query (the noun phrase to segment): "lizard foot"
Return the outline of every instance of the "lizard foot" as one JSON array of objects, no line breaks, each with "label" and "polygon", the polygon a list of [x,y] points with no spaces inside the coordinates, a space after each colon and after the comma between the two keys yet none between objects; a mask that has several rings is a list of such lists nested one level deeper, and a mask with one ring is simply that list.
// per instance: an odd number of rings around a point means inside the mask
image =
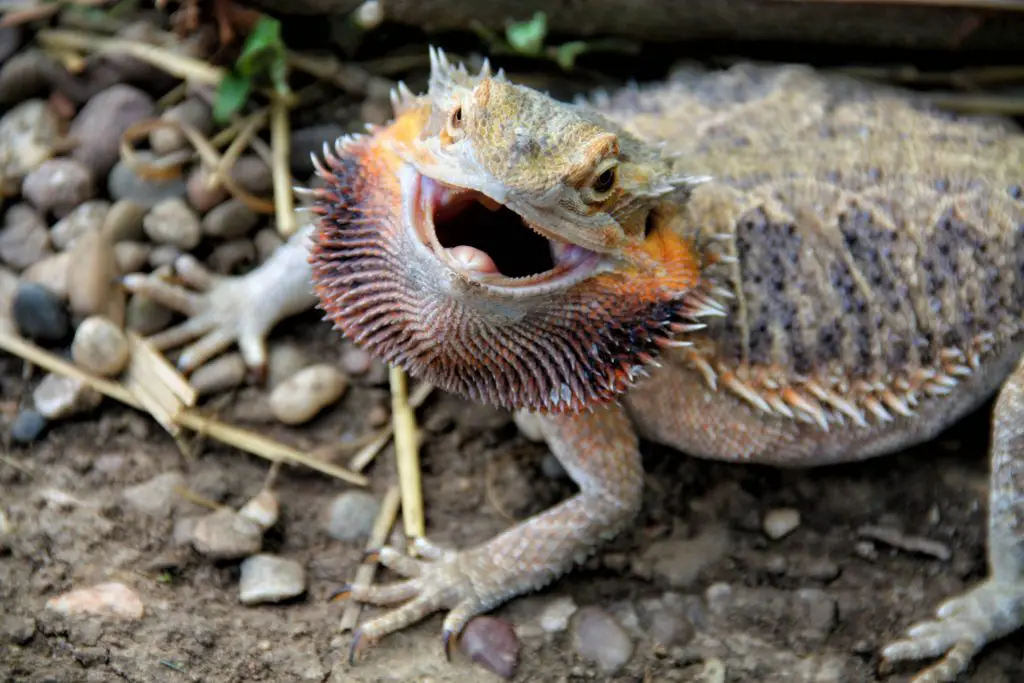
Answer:
[{"label": "lizard foot", "polygon": [[[452,648],[465,625],[475,616],[489,609],[504,599],[509,593],[501,588],[505,583],[502,570],[486,560],[486,556],[473,550],[459,551],[444,549],[422,538],[413,540],[412,548],[421,559],[414,558],[387,546],[368,554],[367,560],[375,559],[407,580],[381,585],[345,585],[333,598],[347,597],[356,601],[381,606],[401,605],[363,624],[356,629],[350,649],[349,663],[354,663],[357,651],[387,635],[405,628],[432,613],[444,609],[450,610],[443,622],[442,639],[446,657],[450,660]],[[507,570],[505,578],[514,580],[514,570]]]},{"label": "lizard foot", "polygon": [[179,285],[153,275],[131,274],[122,277],[122,284],[129,292],[147,297],[187,317],[184,322],[151,336],[148,340],[157,349],[163,351],[189,344],[178,357],[177,366],[183,372],[190,372],[207,362],[236,341],[246,363],[258,376],[262,376],[267,358],[265,340],[276,319],[266,315],[266,309],[254,290],[256,283],[246,276],[222,276],[209,272],[196,258],[186,254],[175,260],[174,273],[184,283]]},{"label": "lizard foot", "polygon": [[990,642],[1009,634],[1024,625],[1024,584],[990,578],[968,592],[944,602],[936,611],[936,619],[918,623],[907,630],[907,638],[890,643],[881,653],[886,660],[895,661],[931,658],[944,654],[943,658],[914,677],[911,683],[951,683],[967,668],[972,658]]}]

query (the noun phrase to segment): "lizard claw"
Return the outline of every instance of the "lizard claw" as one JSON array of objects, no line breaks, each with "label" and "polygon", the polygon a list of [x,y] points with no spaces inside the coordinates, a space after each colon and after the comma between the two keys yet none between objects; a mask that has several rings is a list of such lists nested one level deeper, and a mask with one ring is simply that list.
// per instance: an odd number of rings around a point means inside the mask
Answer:
[{"label": "lizard claw", "polygon": [[480,571],[492,571],[480,554],[473,551],[458,552],[443,549],[419,538],[411,545],[425,559],[417,559],[386,546],[377,551],[378,560],[384,566],[404,577],[404,581],[369,586],[349,584],[334,595],[346,594],[350,599],[379,606],[396,606],[391,610],[361,625],[356,631],[350,651],[350,658],[368,642],[375,642],[384,636],[402,629],[439,610],[448,609],[449,613],[443,623],[442,642],[446,657],[450,660],[459,635],[471,618],[493,606],[503,595],[480,595],[472,578]]},{"label": "lizard claw", "polygon": [[944,655],[941,660],[920,672],[911,683],[951,683],[967,668],[971,660],[986,644],[1014,631],[1024,623],[1024,584],[997,580],[990,578],[973,589],[942,604],[936,611],[936,619],[921,622],[908,629],[906,638],[891,643],[882,650],[884,660],[893,661],[923,659]]}]

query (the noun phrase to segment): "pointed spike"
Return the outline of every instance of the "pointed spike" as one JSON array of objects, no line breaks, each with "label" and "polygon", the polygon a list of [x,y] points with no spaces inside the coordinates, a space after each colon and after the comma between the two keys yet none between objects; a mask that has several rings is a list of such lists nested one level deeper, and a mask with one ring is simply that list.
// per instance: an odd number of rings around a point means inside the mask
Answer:
[{"label": "pointed spike", "polygon": [[875,397],[871,396],[866,398],[863,402],[866,408],[883,422],[890,422],[894,420],[893,416],[889,413]]},{"label": "pointed spike", "polygon": [[505,72],[503,68],[499,68],[496,73],[494,79],[500,81],[505,81],[507,80]]},{"label": "pointed spike", "polygon": [[318,194],[318,190],[310,188],[303,186],[296,185],[291,188],[294,194],[305,197],[313,197]]},{"label": "pointed spike", "polygon": [[759,395],[750,387],[741,381],[732,372],[721,375],[721,385],[731,391],[739,397],[764,412],[770,414],[773,412],[771,406]]},{"label": "pointed spike", "polygon": [[491,77],[492,74],[491,65],[488,58],[484,57],[478,77],[482,79]]}]

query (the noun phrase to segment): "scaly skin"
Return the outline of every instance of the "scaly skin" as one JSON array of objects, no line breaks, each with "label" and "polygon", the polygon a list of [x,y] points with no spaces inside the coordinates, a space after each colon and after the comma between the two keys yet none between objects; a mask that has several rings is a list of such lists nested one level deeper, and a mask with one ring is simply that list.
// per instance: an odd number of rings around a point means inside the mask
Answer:
[{"label": "scaly skin", "polygon": [[[1020,316],[1024,298],[1024,216],[1019,187],[1024,177],[1024,140],[1006,122],[957,119],[930,111],[904,93],[816,75],[808,69],[739,67],[716,74],[681,72],[662,85],[601,97],[579,111],[506,83],[500,75],[468,76],[437,54],[428,97],[396,94],[397,122],[367,138],[345,140],[325,160],[326,190],[313,193],[319,219],[312,256],[315,290],[327,315],[355,342],[452,392],[521,411],[581,487],[579,495],[477,547],[454,553],[421,543],[426,560],[414,560],[385,547],[379,559],[409,579],[398,584],[351,588],[352,598],[399,607],[361,626],[357,647],[446,607],[445,641],[474,615],[549,582],[630,522],[641,501],[638,437],[655,440],[695,456],[797,467],[864,459],[923,442],[998,391],[993,423],[988,578],[882,651],[891,660],[941,656],[915,682],[953,681],[985,644],[1019,628],[1024,616],[1024,470],[1020,447],[1023,421]],[[596,181],[612,165],[617,169],[611,189]]]}]

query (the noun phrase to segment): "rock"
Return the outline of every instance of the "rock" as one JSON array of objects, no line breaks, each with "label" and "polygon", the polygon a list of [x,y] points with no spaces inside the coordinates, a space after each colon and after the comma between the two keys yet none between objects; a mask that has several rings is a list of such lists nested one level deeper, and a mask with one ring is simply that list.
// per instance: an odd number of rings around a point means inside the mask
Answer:
[{"label": "rock", "polygon": [[302,349],[292,344],[286,343],[276,343],[270,346],[267,363],[267,385],[270,389],[274,389],[282,383],[310,364],[310,359]]},{"label": "rock", "polygon": [[23,270],[33,265],[52,252],[49,235],[46,224],[36,211],[26,204],[16,204],[8,208],[4,216],[4,224],[0,232],[0,261],[18,270]]},{"label": "rock", "polygon": [[62,302],[50,291],[43,286],[33,283],[24,283],[19,286],[14,296],[12,307],[13,318],[21,335],[28,339],[44,344],[54,344],[65,340],[69,334],[70,326],[68,313]]},{"label": "rock", "polygon": [[29,100],[10,109],[0,119],[0,195],[13,196],[19,192],[25,176],[53,155],[59,137],[60,123],[54,111],[43,100]]},{"label": "rock", "polygon": [[264,531],[274,526],[279,518],[280,508],[276,495],[271,490],[263,489],[251,499],[238,511],[239,515],[255,523]]},{"label": "rock", "polygon": [[172,267],[179,257],[182,256],[182,251],[177,247],[170,245],[158,245],[151,250],[150,255],[150,264],[154,269],[167,268]]},{"label": "rock", "polygon": [[119,83],[104,90],[92,97],[81,109],[71,124],[69,133],[78,143],[71,155],[90,168],[96,178],[106,176],[119,159],[121,133],[134,124],[154,116],[156,112],[154,101],[146,93],[132,86]]},{"label": "rock", "polygon": [[131,199],[121,199],[111,205],[101,228],[107,238],[115,244],[125,241],[138,241],[144,238],[143,221],[149,207]]},{"label": "rock", "polygon": [[77,240],[86,234],[100,231],[110,211],[110,203],[104,200],[95,200],[85,202],[74,209],[51,228],[50,237],[56,247],[61,250],[68,250],[72,248]]},{"label": "rock", "polygon": [[233,180],[250,193],[257,195],[262,195],[270,192],[273,188],[273,179],[270,167],[259,157],[253,154],[247,154],[238,158],[232,168],[231,173]]},{"label": "rock", "polygon": [[725,527],[710,527],[692,539],[668,539],[652,543],[642,555],[642,562],[649,566],[652,576],[674,588],[679,589],[692,587],[704,569],[723,558],[729,547],[729,536]]},{"label": "rock", "polygon": [[5,640],[13,644],[21,646],[28,644],[32,639],[36,630],[36,621],[31,617],[25,617],[8,614],[0,618],[0,635]]},{"label": "rock", "polygon": [[163,200],[152,208],[145,217],[143,223],[144,231],[149,238],[156,243],[174,246],[185,251],[189,251],[195,248],[201,242],[202,236],[199,218],[183,199],[176,198]]},{"label": "rock", "polygon": [[66,75],[66,71],[54,57],[37,48],[24,48],[4,62],[0,70],[0,103],[10,105],[45,95],[55,77],[62,73]]},{"label": "rock", "polygon": [[69,306],[72,314],[82,318],[94,315],[105,315],[118,325],[123,325],[126,303],[126,294],[117,284],[120,274],[112,244],[100,230],[83,234],[75,243],[71,251],[72,257],[68,270]]},{"label": "rock", "polygon": [[324,123],[296,129],[292,132],[291,139],[289,162],[293,174],[297,177],[302,178],[311,175],[314,171],[311,154],[321,154],[324,142],[332,143],[347,132],[341,125],[333,122]]},{"label": "rock", "polygon": [[240,601],[247,605],[278,602],[299,596],[306,591],[306,577],[304,567],[297,561],[268,554],[259,554],[248,558],[241,563],[239,589]]},{"label": "rock", "polygon": [[797,510],[789,508],[780,508],[771,510],[765,515],[763,522],[763,529],[765,534],[773,540],[777,540],[787,535],[800,526],[800,515]]},{"label": "rock", "polygon": [[232,239],[245,236],[253,230],[259,221],[259,216],[242,201],[235,199],[230,199],[211,209],[204,217],[202,221],[202,230],[205,235],[221,239]]},{"label": "rock", "polygon": [[56,158],[45,161],[25,176],[22,187],[22,195],[43,214],[51,213],[58,218],[65,216],[73,209],[94,196],[95,192],[95,183],[90,169],[80,162],[70,158]]},{"label": "rock", "polygon": [[[144,337],[154,334],[167,328],[173,319],[174,312],[166,307],[143,295],[135,294],[128,301],[126,313],[126,328]],[[191,378],[191,382],[195,385],[195,374]]]},{"label": "rock", "polygon": [[144,607],[141,599],[136,592],[121,582],[99,584],[88,588],[74,590],[47,600],[46,608],[63,614],[86,614],[130,620],[140,620],[144,613]]},{"label": "rock", "polygon": [[24,36],[22,27],[17,25],[0,27],[0,64],[4,63],[13,55],[17,53],[22,44]]},{"label": "rock", "polygon": [[91,388],[75,379],[53,374],[47,374],[33,392],[33,399],[36,410],[46,418],[50,420],[58,420],[91,410],[99,405],[102,400],[103,396]]},{"label": "rock", "polygon": [[223,508],[199,519],[194,528],[192,542],[197,551],[214,559],[225,560],[247,557],[259,552],[262,546],[262,529],[252,521],[227,508]]},{"label": "rock", "polygon": [[258,231],[254,237],[253,242],[257,251],[258,261],[261,263],[265,261],[283,244],[283,240],[280,234],[274,228],[265,228]]},{"label": "rock", "polygon": [[81,322],[76,331],[71,347],[72,357],[75,363],[95,374],[106,377],[117,375],[126,367],[129,357],[129,348],[127,339],[123,331],[109,320],[101,316],[90,316]]},{"label": "rock", "polygon": [[571,619],[577,612],[579,608],[571,597],[565,596],[550,601],[541,612],[538,618],[538,624],[545,633],[559,633],[565,631],[569,626]]},{"label": "rock", "polygon": [[373,362],[373,356],[366,350],[347,343],[343,349],[340,360],[340,364],[345,371],[351,375],[362,375],[368,372]]},{"label": "rock", "polygon": [[242,265],[254,263],[256,256],[256,250],[251,240],[239,238],[219,244],[213,251],[207,261],[211,269],[215,272],[225,274],[235,273]]},{"label": "rock", "polygon": [[580,609],[576,614],[572,623],[572,639],[573,647],[579,656],[586,660],[595,663],[605,675],[614,675],[628,662],[633,653],[634,645],[630,637],[614,618],[603,609],[594,605]]},{"label": "rock", "polygon": [[303,424],[311,419],[323,409],[339,400],[347,388],[349,379],[336,367],[329,364],[316,364],[302,369],[272,391],[269,398],[271,411],[278,420],[289,425]]},{"label": "rock", "polygon": [[23,444],[31,443],[39,439],[47,427],[48,421],[37,411],[30,408],[20,410],[11,426],[10,432],[10,436],[13,442]]},{"label": "rock", "polygon": [[38,261],[23,272],[21,278],[26,283],[31,283],[42,286],[59,301],[66,302],[68,298],[68,276],[71,260],[71,255],[68,251],[56,254],[52,254]]},{"label": "rock", "polygon": [[141,271],[148,262],[152,248],[150,244],[144,242],[126,241],[114,242],[113,248],[118,269],[122,273],[133,273]]},{"label": "rock", "polygon": [[241,386],[244,382],[248,373],[248,369],[240,353],[228,353],[220,356],[198,368],[190,375],[189,381],[199,396],[206,396],[230,390]]},{"label": "rock", "polygon": [[639,607],[640,619],[644,629],[655,643],[667,648],[686,645],[693,639],[696,633],[695,624],[687,617],[700,610],[699,599],[691,600],[691,596],[683,596],[672,592],[661,597],[649,599],[640,602]]},{"label": "rock", "polygon": [[[115,201],[129,200],[145,209],[149,209],[164,200],[184,197],[186,193],[186,184],[184,179],[172,176],[161,180],[143,178],[124,161],[117,161],[108,177],[108,192]],[[157,159],[151,152],[141,151],[135,154],[140,162],[150,165]]]},{"label": "rock", "polygon": [[325,529],[329,536],[339,541],[351,543],[367,538],[379,513],[381,504],[377,497],[366,491],[352,489],[337,495],[331,502],[327,510]]},{"label": "rock", "polygon": [[[206,103],[197,98],[188,98],[168,109],[160,116],[160,120],[183,123],[193,128],[204,136],[211,132],[213,125],[212,111]],[[184,148],[188,144],[185,136],[176,128],[168,126],[156,129],[150,132],[149,137],[150,148],[159,155],[165,155]]]},{"label": "rock", "polygon": [[188,176],[186,186],[187,199],[192,207],[198,212],[204,214],[229,198],[227,190],[218,184],[215,188],[210,186],[211,176],[203,166],[197,165]]},{"label": "rock", "polygon": [[474,618],[467,624],[459,638],[458,644],[463,653],[473,661],[503,678],[510,680],[515,676],[521,645],[511,624],[505,620],[485,615],[481,615]]},{"label": "rock", "polygon": [[179,491],[187,488],[185,478],[181,472],[171,471],[160,474],[145,482],[131,486],[125,489],[122,494],[126,502],[135,509],[148,515],[159,518],[165,518],[169,516],[174,508],[174,504],[180,495]]}]

